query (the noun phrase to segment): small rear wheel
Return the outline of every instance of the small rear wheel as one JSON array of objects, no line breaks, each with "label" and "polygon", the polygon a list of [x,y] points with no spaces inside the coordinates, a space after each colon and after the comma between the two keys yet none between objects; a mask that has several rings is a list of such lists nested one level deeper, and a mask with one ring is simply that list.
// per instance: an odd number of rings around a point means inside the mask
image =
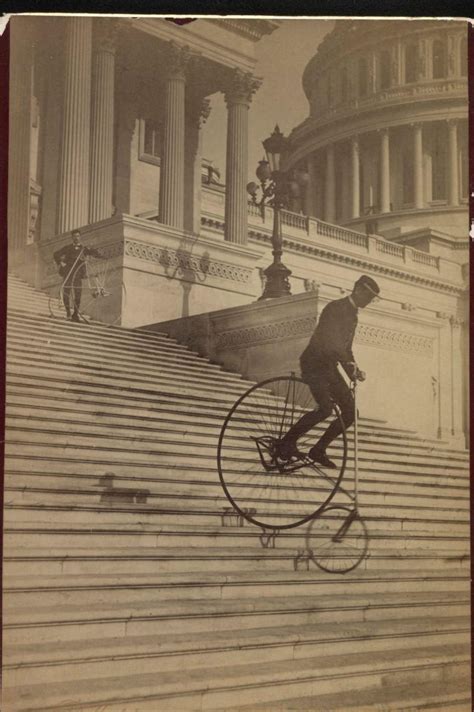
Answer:
[{"label": "small rear wheel", "polygon": [[346,573],[356,568],[366,556],[368,545],[368,532],[364,522],[356,510],[343,506],[335,505],[327,508],[322,512],[310,523],[306,537],[306,545],[311,554],[312,559],[321,570],[331,573]]}]

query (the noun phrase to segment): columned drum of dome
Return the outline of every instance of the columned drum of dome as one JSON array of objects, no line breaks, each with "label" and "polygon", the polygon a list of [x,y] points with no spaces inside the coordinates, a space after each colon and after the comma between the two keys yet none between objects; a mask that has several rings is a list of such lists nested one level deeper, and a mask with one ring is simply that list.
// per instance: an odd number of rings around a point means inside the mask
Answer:
[{"label": "columned drum of dome", "polygon": [[292,131],[289,167],[312,166],[311,193],[305,201],[305,212],[328,222],[346,225],[358,230],[380,234],[394,240],[414,231],[429,227],[448,234],[452,244],[467,240],[468,225],[467,192],[464,185],[468,159],[467,144],[463,136],[467,133],[467,89],[466,58],[467,24],[462,21],[351,21],[341,20],[323,41],[303,73],[303,85],[309,104],[309,117]]}]

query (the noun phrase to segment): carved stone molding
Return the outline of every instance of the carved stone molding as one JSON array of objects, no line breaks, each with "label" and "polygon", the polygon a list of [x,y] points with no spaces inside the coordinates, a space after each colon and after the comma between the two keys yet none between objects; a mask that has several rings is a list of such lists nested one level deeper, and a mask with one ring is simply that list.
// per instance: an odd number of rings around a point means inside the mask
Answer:
[{"label": "carved stone molding", "polygon": [[306,278],[304,280],[304,286],[305,292],[311,292],[318,293],[321,285],[315,280],[314,280]]},{"label": "carved stone molding", "polygon": [[460,328],[464,323],[463,319],[455,315],[451,315],[449,318],[450,323],[454,330],[455,329]]},{"label": "carved stone molding", "polygon": [[[233,349],[244,348],[250,345],[267,341],[280,340],[311,335],[317,323],[317,315],[290,320],[286,320],[249,327],[234,329],[220,333],[217,337],[217,349]],[[355,342],[373,345],[391,350],[416,353],[426,357],[433,357],[433,338],[418,336],[404,332],[382,328],[377,326],[359,325],[356,331]]]},{"label": "carved stone molding", "polygon": [[127,240],[125,246],[125,255],[161,265],[166,273],[174,273],[177,278],[187,275],[192,278],[205,275],[246,284],[250,282],[253,270],[236,265],[210,259],[209,256],[195,256],[185,249],[181,250],[176,250],[164,247],[160,247],[139,242]]},{"label": "carved stone molding", "polygon": [[251,344],[265,341],[278,340],[308,335],[314,330],[317,320],[317,316],[307,316],[299,319],[287,320],[250,327],[234,329],[218,334],[217,339],[217,349],[230,349],[243,348]]},{"label": "carved stone molding", "polygon": [[253,95],[261,85],[261,80],[253,76],[250,72],[246,73],[239,69],[235,69],[231,74],[227,81],[227,85],[224,93],[226,103],[229,104],[241,103],[250,104]]},{"label": "carved stone molding", "polygon": [[433,338],[420,336],[394,330],[386,329],[381,327],[359,324],[357,328],[355,338],[356,342],[369,344],[392,350],[417,353],[426,357],[432,357],[433,353]]},{"label": "carved stone molding", "polygon": [[440,319],[441,320],[448,320],[452,318],[452,315],[449,313],[441,311],[437,311],[436,314],[436,318]]},{"label": "carved stone molding", "polygon": [[401,306],[402,310],[410,312],[416,311],[416,306],[410,303],[402,303]]}]

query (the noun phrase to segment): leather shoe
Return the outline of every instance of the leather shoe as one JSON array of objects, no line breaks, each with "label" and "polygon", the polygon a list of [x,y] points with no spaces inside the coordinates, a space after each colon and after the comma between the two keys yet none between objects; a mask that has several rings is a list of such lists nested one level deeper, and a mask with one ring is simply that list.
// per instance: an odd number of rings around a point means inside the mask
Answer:
[{"label": "leather shoe", "polygon": [[327,457],[326,453],[318,448],[319,447],[315,446],[309,451],[308,455],[309,459],[322,465],[327,468],[332,469],[336,469],[337,467],[335,463]]}]

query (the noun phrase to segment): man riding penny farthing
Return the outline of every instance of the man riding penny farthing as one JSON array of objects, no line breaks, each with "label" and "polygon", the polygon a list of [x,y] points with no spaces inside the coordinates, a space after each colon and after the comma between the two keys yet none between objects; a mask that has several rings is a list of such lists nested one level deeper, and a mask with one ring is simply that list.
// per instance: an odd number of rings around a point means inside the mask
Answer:
[{"label": "man riding penny farthing", "polygon": [[[357,366],[352,350],[359,309],[367,306],[381,291],[372,277],[363,275],[355,283],[351,295],[328,303],[322,311],[316,328],[300,359],[301,379],[293,375],[268,379],[251,387],[232,407],[221,430],[218,451],[218,467],[222,486],[233,507],[247,520],[265,530],[278,531],[311,522],[311,532],[318,538],[311,547],[314,560],[323,570],[343,572],[355,567],[365,553],[367,545],[367,531],[358,513],[357,496],[357,431],[354,435],[354,496],[349,494],[353,507],[328,506],[340,487],[347,460],[347,431],[357,421],[355,398],[357,382],[365,380],[365,373]],[[351,382],[351,387],[339,370],[340,365]],[[340,554],[343,548],[349,552],[350,561]],[[332,559],[338,558],[340,567],[336,568]]]}]

